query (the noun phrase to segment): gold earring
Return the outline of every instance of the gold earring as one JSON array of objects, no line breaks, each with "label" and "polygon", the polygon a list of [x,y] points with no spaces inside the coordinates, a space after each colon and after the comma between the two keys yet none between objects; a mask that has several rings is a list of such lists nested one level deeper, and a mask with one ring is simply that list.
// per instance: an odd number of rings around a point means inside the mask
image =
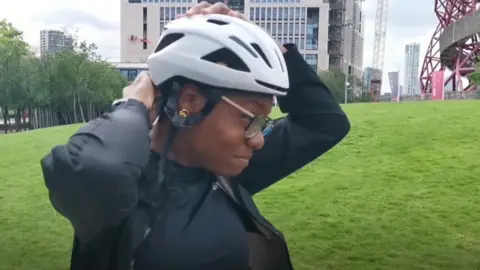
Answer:
[{"label": "gold earring", "polygon": [[182,118],[186,118],[189,114],[188,110],[187,109],[183,109],[179,112],[179,116],[184,117]]}]

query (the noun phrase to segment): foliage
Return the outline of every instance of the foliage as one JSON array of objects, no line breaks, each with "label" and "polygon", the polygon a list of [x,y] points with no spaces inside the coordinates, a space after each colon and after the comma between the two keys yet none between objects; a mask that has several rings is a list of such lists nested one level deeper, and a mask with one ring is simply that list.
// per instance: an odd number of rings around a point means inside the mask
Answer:
[{"label": "foliage", "polygon": [[480,87],[480,56],[478,60],[477,58],[476,66],[476,70],[469,76],[471,81],[477,85],[479,85]]},{"label": "foliage", "polygon": [[[449,101],[445,102],[356,104],[344,106],[352,124],[352,130],[345,140],[325,155],[255,197],[260,209],[284,233],[289,245],[295,269],[302,270],[333,269],[440,269],[477,269],[480,261],[480,225],[477,215],[480,197],[478,156],[480,145],[474,135],[480,133],[478,101]],[[15,270],[50,269],[68,269],[73,234],[70,223],[52,208],[42,176],[39,159],[54,146],[67,140],[80,125],[71,125],[9,135],[0,135],[0,148],[6,154],[0,160],[0,199],[0,233],[2,269]],[[271,117],[279,116],[277,110]]]},{"label": "foliage", "polygon": [[[345,103],[345,88],[346,82],[345,73],[341,69],[334,68],[324,71],[319,71],[319,76],[322,81],[331,91],[337,102],[341,103]],[[364,102],[371,101],[371,97],[365,97],[365,91],[363,91],[363,85],[361,80],[357,77],[353,75],[349,75],[348,79],[347,90],[347,103],[358,102]]]},{"label": "foliage", "polygon": [[109,64],[96,53],[97,47],[84,41],[80,42],[73,36],[73,45],[55,54],[40,57],[36,57],[28,44],[23,41],[22,32],[3,19],[0,23],[0,106],[3,110],[3,118],[0,112],[0,117],[6,122],[13,110],[15,117],[26,111],[41,108],[48,108],[54,115],[58,115],[61,119],[60,123],[74,123],[87,121],[96,115],[96,111],[106,108],[115,98],[119,96],[122,89],[126,84],[126,80]]}]

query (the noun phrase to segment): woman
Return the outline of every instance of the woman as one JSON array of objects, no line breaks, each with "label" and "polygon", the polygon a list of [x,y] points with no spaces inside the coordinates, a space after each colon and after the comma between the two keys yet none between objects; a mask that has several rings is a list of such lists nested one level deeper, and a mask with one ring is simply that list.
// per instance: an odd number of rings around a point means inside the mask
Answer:
[{"label": "woman", "polygon": [[[72,255],[72,269],[197,269],[237,269],[272,270],[293,269],[283,237],[259,212],[255,206],[252,196],[307,164],[336,145],[349,132],[349,121],[329,91],[293,45],[278,46],[263,30],[245,21],[245,17],[220,3],[213,5],[203,2],[190,9],[187,17],[174,21],[167,26],[154,53],[148,59],[149,75],[142,73],[133,84],[124,89],[123,98],[112,112],[90,122],[71,137],[67,144],[55,147],[41,162],[52,205],[70,221],[75,231],[75,237]],[[273,96],[277,97],[280,108],[289,116],[273,121],[269,119]],[[203,16],[198,14],[226,14]]]}]

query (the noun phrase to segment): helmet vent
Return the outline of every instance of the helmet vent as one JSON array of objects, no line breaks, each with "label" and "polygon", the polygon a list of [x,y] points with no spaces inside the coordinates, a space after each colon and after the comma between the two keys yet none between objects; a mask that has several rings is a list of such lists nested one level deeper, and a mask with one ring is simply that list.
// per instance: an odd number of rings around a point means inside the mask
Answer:
[{"label": "helmet vent", "polygon": [[181,38],[184,37],[184,34],[178,33],[171,33],[173,34],[169,34],[162,38],[161,42],[158,45],[154,52],[155,53],[159,52],[160,51],[166,47],[172,44],[177,41]]},{"label": "helmet vent", "polygon": [[246,72],[250,72],[250,70],[243,60],[232,51],[230,49],[226,48],[221,48],[202,57],[202,59],[210,62],[217,63],[223,63],[228,67],[235,70]]},{"label": "helmet vent", "polygon": [[207,22],[210,23],[216,24],[219,25],[226,25],[230,23],[224,21],[213,19],[208,19]]},{"label": "helmet vent", "polygon": [[229,38],[241,46],[250,53],[253,57],[258,58],[257,54],[245,43],[237,37],[235,36],[229,36]]},{"label": "helmet vent", "polygon": [[282,72],[285,72],[281,59],[279,55],[278,54],[277,50],[274,50],[277,57],[279,61],[281,69],[282,69]]},{"label": "helmet vent", "polygon": [[272,68],[272,67],[270,63],[266,57],[266,56],[263,51],[258,45],[259,44],[253,43],[251,43],[252,46],[258,53],[269,67]]},{"label": "helmet vent", "polygon": [[265,82],[260,80],[255,80],[257,83],[265,87],[278,91],[283,92],[287,92],[287,89],[282,88]]}]

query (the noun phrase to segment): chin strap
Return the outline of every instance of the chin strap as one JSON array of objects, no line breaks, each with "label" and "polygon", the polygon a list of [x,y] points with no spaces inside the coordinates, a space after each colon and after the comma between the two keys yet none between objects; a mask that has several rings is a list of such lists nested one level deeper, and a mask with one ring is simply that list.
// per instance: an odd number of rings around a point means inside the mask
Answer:
[{"label": "chin strap", "polygon": [[173,82],[172,87],[171,95],[166,100],[164,106],[162,106],[165,113],[169,118],[174,126],[178,128],[184,128],[191,127],[203,121],[206,117],[221,100],[221,96],[212,93],[208,93],[204,89],[204,93],[207,98],[207,102],[200,112],[189,115],[185,117],[180,115],[177,108],[178,100],[180,93],[181,86],[178,82]]}]

